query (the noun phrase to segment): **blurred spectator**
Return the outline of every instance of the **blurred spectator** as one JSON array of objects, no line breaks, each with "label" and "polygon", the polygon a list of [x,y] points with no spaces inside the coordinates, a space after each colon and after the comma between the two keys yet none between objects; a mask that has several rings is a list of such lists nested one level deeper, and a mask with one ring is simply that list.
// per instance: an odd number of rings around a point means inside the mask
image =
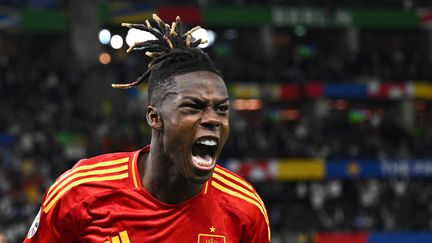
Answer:
[{"label": "blurred spectator", "polygon": [[6,233],[0,232],[0,243],[7,243],[7,238],[5,234]]}]

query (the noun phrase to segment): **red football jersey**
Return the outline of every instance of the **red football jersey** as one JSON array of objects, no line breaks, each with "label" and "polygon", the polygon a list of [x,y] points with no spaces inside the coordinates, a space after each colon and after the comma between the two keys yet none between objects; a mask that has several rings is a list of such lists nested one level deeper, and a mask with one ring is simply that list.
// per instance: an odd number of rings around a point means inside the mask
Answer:
[{"label": "red football jersey", "polygon": [[109,243],[148,242],[196,242],[200,243],[255,242],[259,243],[270,242],[270,228],[267,214],[264,204],[252,186],[237,175],[219,166],[216,167],[211,178],[205,183],[201,192],[190,200],[179,204],[169,204],[161,202],[152,196],[142,187],[138,171],[137,160],[139,152],[149,152],[149,146],[139,151],[107,154],[88,159],[81,160],[72,168],[59,177],[47,191],[44,196],[41,208],[24,242],[105,242]]}]

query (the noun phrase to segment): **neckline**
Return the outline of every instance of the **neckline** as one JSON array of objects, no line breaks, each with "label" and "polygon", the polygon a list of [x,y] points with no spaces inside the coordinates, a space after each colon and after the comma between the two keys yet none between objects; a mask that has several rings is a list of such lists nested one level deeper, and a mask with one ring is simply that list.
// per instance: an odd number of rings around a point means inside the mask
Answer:
[{"label": "neckline", "polygon": [[202,188],[201,188],[200,192],[191,198],[183,202],[176,204],[167,203],[163,202],[156,198],[152,195],[143,187],[140,174],[139,175],[138,162],[139,156],[141,152],[148,153],[150,152],[150,145],[148,145],[136,151],[133,156],[132,165],[132,171],[133,181],[135,188],[139,190],[144,197],[150,200],[154,203],[160,206],[162,206],[168,208],[178,207],[182,207],[196,200],[197,200],[208,193],[208,187],[212,177],[204,183]]}]

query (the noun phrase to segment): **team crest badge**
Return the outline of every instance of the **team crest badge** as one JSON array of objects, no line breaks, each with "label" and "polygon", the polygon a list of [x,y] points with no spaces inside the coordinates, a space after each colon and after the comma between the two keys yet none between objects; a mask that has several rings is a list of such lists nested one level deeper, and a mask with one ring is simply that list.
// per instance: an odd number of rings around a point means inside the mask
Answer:
[{"label": "team crest badge", "polygon": [[40,209],[34,220],[29,230],[27,235],[27,239],[31,239],[35,234],[36,233],[39,226],[40,219],[40,215],[41,211]]},{"label": "team crest badge", "polygon": [[226,243],[226,239],[225,236],[221,235],[207,234],[199,234],[198,237],[198,243]]}]

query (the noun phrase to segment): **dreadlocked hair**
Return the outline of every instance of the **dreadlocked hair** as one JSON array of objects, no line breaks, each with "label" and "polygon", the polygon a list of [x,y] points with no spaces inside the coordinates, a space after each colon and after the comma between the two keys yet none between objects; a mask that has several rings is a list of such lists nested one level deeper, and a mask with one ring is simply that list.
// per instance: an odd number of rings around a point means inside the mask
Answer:
[{"label": "dreadlocked hair", "polygon": [[191,34],[201,27],[197,26],[184,33],[181,33],[181,22],[178,16],[171,26],[165,23],[155,14],[153,14],[153,21],[146,20],[144,24],[138,24],[124,23],[121,25],[130,28],[134,28],[148,32],[155,36],[157,40],[150,40],[136,43],[129,48],[127,52],[138,50],[143,51],[151,59],[146,72],[139,77],[133,82],[125,84],[112,84],[113,88],[127,89],[138,85],[145,81],[148,81],[148,90],[149,104],[154,97],[159,95],[165,90],[173,86],[172,77],[177,75],[195,71],[209,71],[221,76],[221,74],[207,54],[202,51],[198,45],[208,42],[201,39],[194,39]]}]

